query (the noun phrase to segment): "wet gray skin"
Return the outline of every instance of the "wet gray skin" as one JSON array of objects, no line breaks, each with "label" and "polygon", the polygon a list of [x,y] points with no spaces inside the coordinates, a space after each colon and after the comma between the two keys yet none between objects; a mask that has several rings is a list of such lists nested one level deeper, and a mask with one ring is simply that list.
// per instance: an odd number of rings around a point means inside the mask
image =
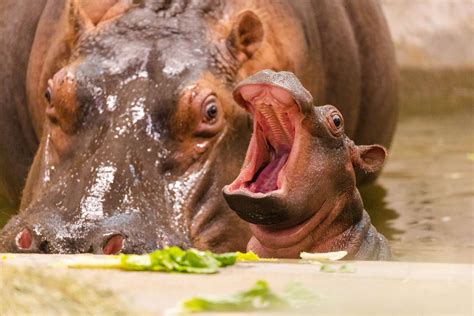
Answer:
[{"label": "wet gray skin", "polygon": [[[221,87],[211,86],[212,80],[217,81],[212,73],[218,73],[200,14],[205,7],[187,11],[180,16],[178,33],[176,18],[160,19],[148,8],[137,9],[102,28],[99,33],[83,34],[68,65],[56,73],[45,93],[48,104],[44,136],[29,175],[22,202],[23,210],[2,229],[0,251],[69,253],[88,252],[100,253],[131,252],[146,252],[169,245],[210,248],[216,251],[244,249],[249,237],[246,225],[229,210],[222,198],[221,187],[235,177],[245,150],[249,117],[242,112],[233,112],[233,120],[226,121],[227,112],[218,92],[226,89],[226,78],[218,77]],[[228,132],[233,129],[241,130],[238,140]],[[67,99],[75,92],[76,96],[72,103]],[[216,227],[227,227],[226,231],[217,231]]]},{"label": "wet gray skin", "polygon": [[264,257],[281,257],[298,258],[302,251],[321,252],[347,250],[347,259],[387,259],[391,257],[387,241],[371,224],[356,185],[355,170],[359,169],[367,173],[379,171],[382,166],[386,155],[386,149],[378,145],[357,146],[344,134],[344,121],[341,113],[332,105],[313,107],[311,95],[302,85],[293,73],[267,70],[258,73],[241,82],[234,91],[234,99],[253,115],[254,121],[254,131],[242,169],[236,180],[223,189],[224,195],[231,208],[243,219],[249,222],[254,235],[247,248]]}]

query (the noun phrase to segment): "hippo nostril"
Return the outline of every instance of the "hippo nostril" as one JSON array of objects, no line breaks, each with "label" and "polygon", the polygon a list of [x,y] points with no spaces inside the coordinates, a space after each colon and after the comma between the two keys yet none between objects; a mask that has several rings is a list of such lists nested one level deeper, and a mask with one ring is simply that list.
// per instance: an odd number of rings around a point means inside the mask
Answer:
[{"label": "hippo nostril", "polygon": [[117,254],[121,252],[123,248],[124,244],[124,238],[121,234],[117,234],[110,237],[105,244],[103,248],[103,254],[109,255],[113,254]]},{"label": "hippo nostril", "polygon": [[25,228],[16,236],[16,244],[19,249],[26,250],[31,248],[32,244],[32,235],[29,229]]}]

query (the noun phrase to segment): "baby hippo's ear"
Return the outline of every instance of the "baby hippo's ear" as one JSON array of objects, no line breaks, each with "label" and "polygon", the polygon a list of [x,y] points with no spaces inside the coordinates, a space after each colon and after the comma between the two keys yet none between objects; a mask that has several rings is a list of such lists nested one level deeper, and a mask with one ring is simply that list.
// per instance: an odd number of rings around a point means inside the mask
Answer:
[{"label": "baby hippo's ear", "polygon": [[387,155],[386,149],[382,146],[378,145],[363,145],[359,146],[354,146],[353,149],[352,161],[354,166],[355,166],[366,172],[374,172],[379,171],[382,167],[384,163],[385,159]]}]

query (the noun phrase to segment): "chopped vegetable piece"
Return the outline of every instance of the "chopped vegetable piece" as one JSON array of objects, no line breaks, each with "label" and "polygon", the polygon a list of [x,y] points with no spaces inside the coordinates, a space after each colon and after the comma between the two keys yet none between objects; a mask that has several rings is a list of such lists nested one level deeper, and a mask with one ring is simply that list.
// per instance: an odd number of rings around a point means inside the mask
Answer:
[{"label": "chopped vegetable piece", "polygon": [[279,310],[298,309],[312,306],[317,300],[317,296],[313,293],[297,285],[290,286],[280,295],[273,292],[269,287],[266,281],[259,280],[252,288],[246,291],[240,292],[229,297],[213,299],[209,298],[195,297],[182,302],[180,308],[182,312],[192,313],[201,312],[241,312],[271,310]]},{"label": "chopped vegetable piece", "polygon": [[339,272],[344,273],[353,273],[355,272],[355,268],[353,266],[346,264],[342,265],[339,269]]},{"label": "chopped vegetable piece", "polygon": [[232,252],[220,254],[215,254],[209,251],[201,251],[193,248],[185,250],[175,246],[173,247],[167,247],[161,250],[157,250],[149,254],[140,255],[128,254],[121,254],[116,256],[98,257],[91,258],[81,257],[68,264],[69,267],[76,268],[116,268],[125,270],[140,271],[155,271],[172,272],[195,273],[202,273],[206,274],[218,272],[219,268],[235,264],[238,261],[259,260],[258,256],[252,252],[244,253],[236,252]]},{"label": "chopped vegetable piece", "polygon": [[320,270],[321,272],[334,273],[334,272],[347,273],[354,273],[356,269],[351,266],[346,264],[340,266],[339,269],[337,269],[333,266],[325,264],[322,264]]},{"label": "chopped vegetable piece", "polygon": [[259,256],[252,251],[249,251],[245,253],[239,252],[236,253],[237,261],[257,261],[261,260]]},{"label": "chopped vegetable piece", "polygon": [[336,272],[337,270],[333,267],[329,265],[323,264],[325,265],[321,265],[320,270],[321,272],[332,273]]},{"label": "chopped vegetable piece", "polygon": [[5,254],[1,256],[1,259],[4,261],[8,259],[13,259],[15,256],[11,254]]},{"label": "chopped vegetable piece", "polygon": [[347,255],[347,251],[336,251],[338,252],[319,253],[315,253],[301,252],[300,254],[300,258],[309,260],[324,261],[335,261],[339,260],[343,258]]}]

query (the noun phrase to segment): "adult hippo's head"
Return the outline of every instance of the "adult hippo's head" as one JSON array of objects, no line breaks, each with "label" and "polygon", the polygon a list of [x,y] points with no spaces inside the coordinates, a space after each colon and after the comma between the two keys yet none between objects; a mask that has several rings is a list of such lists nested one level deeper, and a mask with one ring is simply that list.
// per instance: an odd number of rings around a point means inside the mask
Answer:
[{"label": "adult hippo's head", "polygon": [[258,49],[263,36],[262,23],[252,11],[243,11],[220,30],[213,29],[215,7],[212,1],[176,1],[64,1],[49,1],[38,28],[28,71],[28,95],[30,111],[36,132],[41,136],[40,145],[26,183],[20,212],[2,229],[0,247],[4,251],[59,253],[91,252],[96,253],[143,252],[169,245],[193,246],[217,251],[244,249],[251,235],[247,225],[228,208],[221,194],[221,188],[238,174],[251,131],[250,116],[233,102],[231,92],[241,65]]}]

